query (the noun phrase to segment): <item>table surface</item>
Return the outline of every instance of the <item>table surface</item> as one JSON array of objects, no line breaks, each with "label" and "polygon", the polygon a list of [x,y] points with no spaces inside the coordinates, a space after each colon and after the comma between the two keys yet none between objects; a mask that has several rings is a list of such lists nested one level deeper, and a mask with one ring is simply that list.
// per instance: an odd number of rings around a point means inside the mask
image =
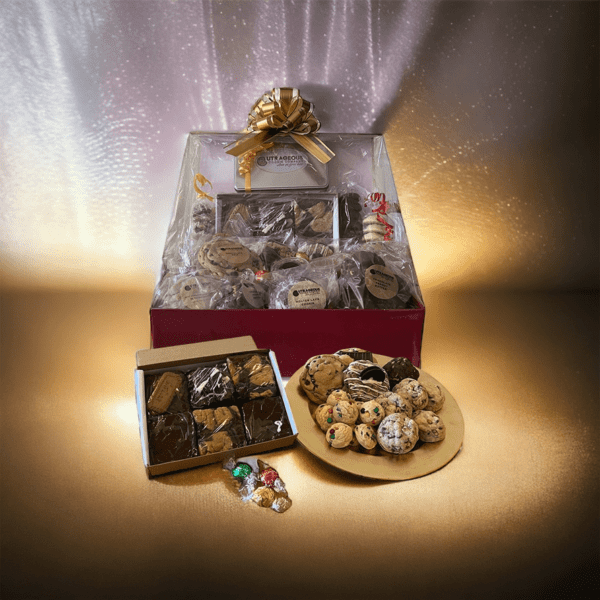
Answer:
[{"label": "table surface", "polygon": [[376,593],[409,598],[583,598],[592,584],[597,586],[599,489],[598,480],[598,297],[589,293],[427,293],[422,367],[450,390],[463,412],[465,427],[464,447],[446,467],[422,478],[395,482],[371,481],[341,472],[314,457],[299,445],[263,456],[283,478],[294,505],[283,515],[241,501],[227,473],[217,464],[148,480],[143,469],[133,387],[136,350],[149,346],[149,306],[151,293],[53,291],[7,291],[2,298],[2,476],[1,480],[2,598],[149,599],[307,597],[362,599]]}]

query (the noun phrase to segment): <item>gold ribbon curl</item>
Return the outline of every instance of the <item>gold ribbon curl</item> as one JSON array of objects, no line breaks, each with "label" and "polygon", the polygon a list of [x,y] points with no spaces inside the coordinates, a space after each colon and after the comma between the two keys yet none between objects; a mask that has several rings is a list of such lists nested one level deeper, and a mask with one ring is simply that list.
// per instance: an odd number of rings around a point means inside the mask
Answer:
[{"label": "gold ribbon curl", "polygon": [[252,163],[257,154],[273,145],[273,139],[279,136],[288,135],[324,165],[336,155],[314,134],[320,129],[321,124],[315,117],[313,113],[313,104],[301,98],[298,88],[283,88],[275,88],[270,92],[265,93],[252,107],[248,116],[248,126],[242,131],[245,135],[234,143],[227,153],[240,158],[239,173],[245,177],[246,183],[246,191],[250,191],[250,171],[252,167]]},{"label": "gold ribbon curl", "polygon": [[197,194],[197,199],[205,198],[211,201],[214,201],[214,198],[200,188],[206,186],[204,185],[209,185],[212,191],[212,183],[205,177],[200,173],[196,173],[194,180],[193,187]]}]

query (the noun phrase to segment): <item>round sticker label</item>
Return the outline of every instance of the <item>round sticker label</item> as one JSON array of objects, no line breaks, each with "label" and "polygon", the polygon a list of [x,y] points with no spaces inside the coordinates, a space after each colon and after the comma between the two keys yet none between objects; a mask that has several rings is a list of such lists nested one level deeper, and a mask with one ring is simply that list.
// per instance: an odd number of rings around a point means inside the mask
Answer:
[{"label": "round sticker label", "polygon": [[393,298],[397,295],[399,288],[398,280],[392,271],[388,267],[380,265],[372,265],[365,270],[365,283],[368,290],[372,295],[379,299],[386,300]]},{"label": "round sticker label", "polygon": [[217,246],[215,251],[231,264],[235,265],[242,264],[248,261],[250,256],[248,249],[239,243],[228,241],[224,241]]},{"label": "round sticker label", "polygon": [[180,299],[187,308],[203,310],[208,308],[207,297],[202,295],[199,285],[196,280],[192,278],[187,280],[182,283],[179,292]]},{"label": "round sticker label", "polygon": [[288,304],[290,308],[307,309],[325,309],[327,298],[325,290],[318,284],[312,281],[305,280],[295,284],[290,289],[288,293]]},{"label": "round sticker label", "polygon": [[256,166],[262,170],[272,173],[287,173],[303,169],[308,163],[306,155],[297,149],[290,147],[277,147],[273,149],[268,149],[260,153],[255,162]]},{"label": "round sticker label", "polygon": [[256,308],[263,308],[265,305],[265,300],[264,295],[260,287],[253,284],[244,282],[242,285],[242,292],[243,296],[247,303]]}]

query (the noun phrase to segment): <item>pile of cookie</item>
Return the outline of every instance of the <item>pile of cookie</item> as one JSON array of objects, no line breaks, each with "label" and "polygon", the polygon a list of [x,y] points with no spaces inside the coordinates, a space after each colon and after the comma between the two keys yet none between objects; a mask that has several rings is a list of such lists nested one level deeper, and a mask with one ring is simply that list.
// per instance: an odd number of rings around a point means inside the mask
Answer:
[{"label": "pile of cookie", "polygon": [[439,385],[419,381],[420,373],[406,357],[393,358],[383,365],[377,364],[371,352],[355,348],[351,348],[313,357],[307,361],[300,375],[300,385],[311,402],[317,405],[312,412],[313,418],[322,431],[328,444],[334,448],[345,448],[369,454],[406,454],[422,443],[433,443],[443,441],[447,429],[438,413],[442,410],[445,400],[444,392]]},{"label": "pile of cookie", "polygon": [[168,370],[145,375],[146,403],[150,456],[152,465],[209,454],[292,435],[291,427],[268,354],[254,353],[244,353],[231,356],[223,360],[203,363],[190,368]]}]

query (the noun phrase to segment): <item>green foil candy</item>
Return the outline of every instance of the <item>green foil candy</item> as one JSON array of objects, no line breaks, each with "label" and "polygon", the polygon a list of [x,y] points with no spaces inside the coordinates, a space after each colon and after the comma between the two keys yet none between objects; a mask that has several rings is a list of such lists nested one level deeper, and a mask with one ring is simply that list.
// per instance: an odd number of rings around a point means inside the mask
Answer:
[{"label": "green foil candy", "polygon": [[249,475],[252,471],[251,467],[247,464],[243,463],[238,463],[231,471],[232,475],[236,478],[243,479]]}]

